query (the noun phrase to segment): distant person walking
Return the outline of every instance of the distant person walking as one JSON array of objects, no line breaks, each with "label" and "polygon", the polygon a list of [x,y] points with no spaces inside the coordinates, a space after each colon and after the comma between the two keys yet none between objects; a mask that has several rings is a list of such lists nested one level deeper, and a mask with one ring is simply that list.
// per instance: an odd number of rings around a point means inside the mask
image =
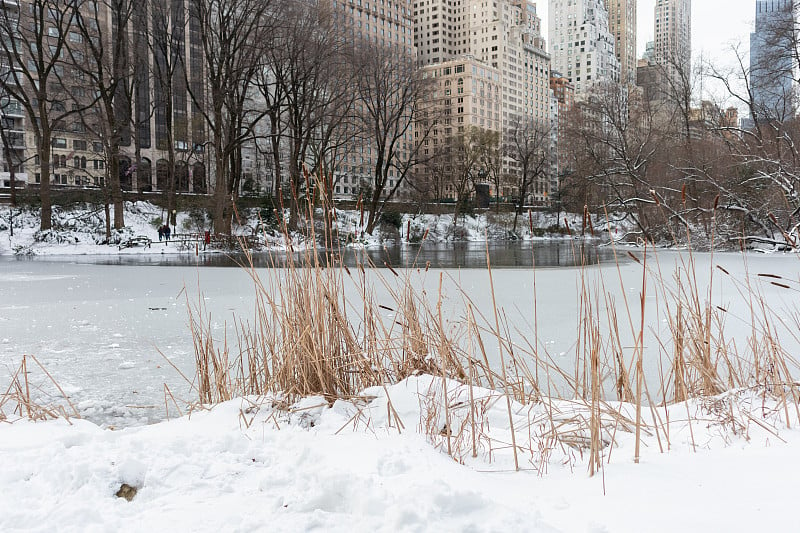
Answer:
[{"label": "distant person walking", "polygon": [[161,242],[164,236],[164,226],[162,225],[158,227],[158,237],[160,242]]},{"label": "distant person walking", "polygon": [[168,224],[165,224],[164,228],[165,238],[166,236],[166,241],[169,241],[170,239],[171,232],[170,228]]}]

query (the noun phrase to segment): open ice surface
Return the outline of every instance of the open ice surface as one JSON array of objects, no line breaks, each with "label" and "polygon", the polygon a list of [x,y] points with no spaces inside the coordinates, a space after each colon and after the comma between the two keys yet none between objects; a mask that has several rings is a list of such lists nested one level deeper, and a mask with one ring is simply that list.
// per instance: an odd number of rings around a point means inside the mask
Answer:
[{"label": "open ice surface", "polygon": [[[227,327],[231,342],[234,317],[247,320],[253,317],[253,285],[246,273],[236,268],[134,266],[114,266],[61,261],[0,259],[0,364],[6,368],[0,375],[0,385],[5,390],[10,375],[24,354],[34,355],[49,371],[85,417],[96,422],[115,426],[140,424],[162,419],[166,413],[165,383],[177,398],[194,399],[189,381],[194,377],[194,355],[186,305],[204,305],[216,336],[221,340]],[[521,269],[499,269],[492,271],[497,304],[509,321],[512,337],[533,339],[534,323],[538,329],[540,354],[548,355],[567,372],[574,372],[581,273],[589,287],[611,295],[618,307],[623,346],[629,350],[633,344],[630,323],[638,330],[643,267],[632,261],[585,268]],[[787,331],[776,332],[788,353],[798,354],[796,332],[792,335],[790,317],[797,313],[797,289],[800,284],[800,260],[790,255],[694,254],[695,272],[703,298],[713,271],[712,304],[726,310],[729,340],[744,348],[750,330],[739,325],[751,323],[748,298],[740,292],[744,283],[749,283],[776,310],[788,318]],[[454,321],[465,315],[467,297],[491,325],[494,320],[489,274],[485,269],[431,270],[402,271],[434,306],[441,276],[443,285],[445,316]],[[662,360],[655,334],[669,336],[663,296],[651,279],[645,298],[646,372],[653,380],[660,376]],[[377,303],[393,304],[379,275],[391,286],[399,281],[387,269],[369,273]],[[686,261],[689,255],[659,251],[659,266],[669,286],[676,262]],[[491,358],[497,362],[497,342],[485,341]],[[758,274],[781,276],[780,283]],[[261,276],[275,275],[273,271],[260,268]],[[536,283],[537,303],[534,316],[534,278]],[[55,394],[51,386],[39,394]],[[631,315],[623,311],[626,297]],[[731,276],[712,267],[721,265]]]}]

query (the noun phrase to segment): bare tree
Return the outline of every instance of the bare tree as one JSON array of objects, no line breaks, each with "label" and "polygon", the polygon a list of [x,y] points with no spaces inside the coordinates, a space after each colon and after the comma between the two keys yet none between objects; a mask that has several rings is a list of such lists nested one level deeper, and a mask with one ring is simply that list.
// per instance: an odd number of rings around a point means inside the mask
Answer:
[{"label": "bare tree", "polygon": [[91,2],[85,2],[75,6],[76,11],[74,16],[76,31],[69,41],[69,53],[75,68],[82,72],[87,83],[94,88],[102,119],[94,123],[88,120],[91,129],[102,139],[107,157],[108,188],[114,208],[114,229],[124,228],[124,205],[120,177],[120,159],[121,145],[125,139],[130,139],[132,84],[128,30],[133,11],[134,2],[130,0],[102,0]]},{"label": "bare tree", "polygon": [[[262,41],[262,53],[263,61],[256,73],[253,83],[262,101],[261,103],[268,126],[267,131],[254,131],[254,141],[259,150],[268,155],[271,160],[273,172],[273,201],[281,197],[281,188],[283,177],[283,156],[281,147],[287,126],[283,116],[285,105],[285,95],[281,81],[284,77],[285,59],[286,49],[282,45],[284,36],[274,32]],[[262,143],[266,139],[266,148],[262,149]]]},{"label": "bare tree", "polygon": [[[14,142],[17,138],[11,135],[10,127],[13,123],[13,119],[8,117],[9,111],[16,111],[17,103],[7,95],[0,95],[0,116],[2,119],[0,126],[0,142],[2,146],[4,162],[9,172],[10,184],[10,203],[12,208],[16,207],[17,203],[16,190],[16,170],[17,166],[22,162],[14,159]],[[13,236],[13,218],[10,223],[11,233]]]},{"label": "bare tree", "polygon": [[[632,218],[641,233],[649,237],[651,228],[647,218],[649,214],[646,208],[654,206],[660,201],[651,192],[655,188],[648,170],[656,154],[660,142],[658,120],[648,102],[631,102],[625,88],[608,85],[596,87],[587,100],[576,105],[569,119],[568,132],[568,141],[574,148],[572,166],[575,170],[565,184],[565,188],[589,186],[586,198],[577,198],[578,202],[605,205]],[[583,203],[569,207],[580,210]]]},{"label": "bare tree", "polygon": [[[738,233],[745,232],[747,240],[794,246],[800,246],[800,152],[797,147],[800,140],[800,125],[793,115],[780,119],[781,114],[765,109],[757,88],[753,86],[753,66],[748,66],[745,54],[735,45],[731,49],[737,66],[722,70],[712,65],[706,65],[711,77],[723,84],[729,97],[750,112],[753,126],[742,128],[735,124],[724,123],[714,128],[714,132],[727,149],[727,156],[731,163],[729,172],[722,177],[714,176],[701,167],[697,173],[720,195],[719,208],[746,221]],[[762,69],[764,65],[756,65],[755,68]]]},{"label": "bare tree", "polygon": [[[331,137],[330,119],[335,116],[344,117],[353,101],[351,92],[341,81],[341,76],[347,77],[352,70],[346,59],[348,50],[342,33],[335,30],[331,7],[314,6],[301,2],[294,2],[284,6],[284,24],[279,28],[281,45],[285,51],[283,64],[277,79],[285,98],[284,117],[287,127],[288,192],[282,189],[281,193],[289,203],[290,212],[289,229],[298,228],[300,209],[299,200],[313,184],[315,170],[319,169],[324,161],[318,157],[325,151],[325,136]],[[344,109],[337,111],[337,107],[344,105]]]},{"label": "bare tree", "polygon": [[201,101],[196,88],[190,88],[191,95],[211,134],[214,153],[215,183],[212,212],[215,231],[230,234],[234,201],[238,194],[242,167],[242,145],[251,138],[256,125],[265,112],[254,114],[248,108],[251,87],[256,75],[262,67],[259,42],[264,37],[268,19],[267,15],[272,4],[271,0],[199,0],[193,3],[202,40],[203,66],[207,80],[208,94],[207,101]]},{"label": "bare tree", "polygon": [[35,138],[40,169],[41,231],[52,228],[52,204],[50,184],[51,170],[50,165],[54,132],[64,126],[66,118],[81,110],[70,104],[72,96],[63,78],[72,74],[67,56],[67,38],[74,23],[76,0],[30,0],[24,9],[3,8],[0,12],[0,32],[5,36],[0,41],[0,54],[5,71],[0,76],[1,91],[21,104],[24,109]]},{"label": "bare tree", "polygon": [[547,178],[551,160],[551,128],[549,123],[529,118],[514,122],[508,136],[509,142],[506,148],[506,155],[516,163],[517,171],[513,177],[516,193],[516,205],[514,221],[512,231],[516,233],[518,218],[523,212],[524,205],[531,189],[542,183]]},{"label": "bare tree", "polygon": [[454,224],[457,224],[459,218],[462,214],[474,190],[474,186],[477,180],[485,178],[488,172],[487,160],[498,157],[500,133],[493,131],[471,126],[463,133],[446,139],[443,155],[453,170],[451,185],[455,198]]},{"label": "bare tree", "polygon": [[370,197],[366,200],[369,213],[366,231],[372,233],[386,202],[391,201],[407,177],[416,159],[421,143],[410,138],[415,111],[431,80],[425,80],[415,66],[415,58],[402,49],[390,46],[371,46],[364,44],[357,52],[357,89],[360,112],[365,139],[374,149],[374,165],[370,187]]}]

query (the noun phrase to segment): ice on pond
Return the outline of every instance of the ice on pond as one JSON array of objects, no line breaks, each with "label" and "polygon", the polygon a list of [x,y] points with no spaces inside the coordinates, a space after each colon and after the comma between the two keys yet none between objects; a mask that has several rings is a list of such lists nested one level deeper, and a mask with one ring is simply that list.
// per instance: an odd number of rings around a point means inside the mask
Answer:
[{"label": "ice on pond", "polygon": [[[87,405],[83,414],[96,422],[117,426],[164,418],[165,383],[176,397],[191,400],[197,396],[182,375],[194,378],[194,347],[188,325],[187,306],[202,302],[211,318],[215,337],[233,326],[233,318],[251,320],[254,306],[253,285],[246,272],[236,268],[133,266],[86,264],[39,260],[21,262],[1,259],[4,278],[26,281],[0,285],[4,333],[0,355],[0,388],[6,389],[9,377],[24,354],[35,355],[77,405]],[[513,337],[524,337],[570,373],[574,373],[582,271],[589,286],[600,286],[619,307],[619,326],[623,348],[629,356],[633,344],[630,323],[638,330],[642,266],[632,262],[619,265],[580,268],[498,269],[493,274],[497,306],[504,311]],[[712,259],[731,275],[717,273],[707,295],[715,306],[725,309],[729,324],[751,323],[751,304],[738,292],[746,280],[754,286],[776,311],[796,312],[795,294],[757,275],[764,272],[795,284],[799,282],[800,261],[794,256],[747,256],[747,264],[739,254],[715,254]],[[465,294],[476,309],[491,317],[493,306],[487,271],[479,269],[411,271],[414,286],[432,296],[438,293],[439,274],[443,274],[445,319],[455,321],[465,317]],[[647,334],[663,334],[669,330],[658,288],[649,286],[647,305],[645,320]],[[660,376],[662,348],[652,337],[646,344],[645,373]],[[707,290],[712,258],[709,254],[694,254],[699,286]],[[748,328],[730,327],[728,342],[747,347]],[[660,252],[661,267],[668,279],[678,258],[675,253]],[[376,303],[393,304],[386,285],[375,282]],[[778,331],[786,352],[797,354],[796,338]],[[497,343],[486,343],[490,358],[496,357]],[[537,306],[533,305],[533,276],[536,280]],[[533,330],[538,330],[541,341],[533,342]],[[68,278],[75,291],[69,291],[63,280]],[[632,285],[637,295],[626,294]],[[623,311],[626,297],[630,311]]]}]

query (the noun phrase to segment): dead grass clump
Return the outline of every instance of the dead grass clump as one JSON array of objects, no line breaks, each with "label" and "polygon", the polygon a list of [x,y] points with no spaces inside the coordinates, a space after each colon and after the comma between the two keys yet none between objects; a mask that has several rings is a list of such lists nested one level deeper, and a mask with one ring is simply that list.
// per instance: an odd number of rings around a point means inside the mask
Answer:
[{"label": "dead grass clump", "polygon": [[[0,397],[0,421],[7,421],[15,419],[25,419],[33,421],[41,421],[59,419],[81,418],[79,413],[66,394],[37,358],[31,355],[24,355],[19,366],[12,374],[10,384],[6,390]],[[42,373],[45,379],[32,379],[28,361],[34,362],[34,367]],[[57,391],[57,396],[44,388],[48,384]]]}]

